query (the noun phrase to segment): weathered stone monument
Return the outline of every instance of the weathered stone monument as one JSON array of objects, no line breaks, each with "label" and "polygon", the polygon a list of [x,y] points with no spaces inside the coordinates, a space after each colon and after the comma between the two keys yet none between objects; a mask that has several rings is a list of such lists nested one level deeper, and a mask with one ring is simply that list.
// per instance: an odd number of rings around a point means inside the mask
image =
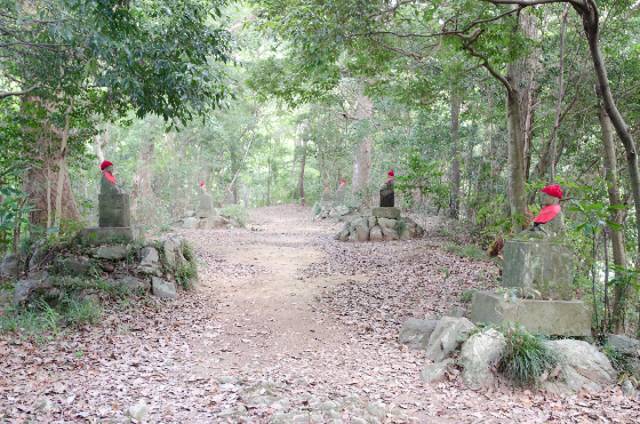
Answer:
[{"label": "weathered stone monument", "polygon": [[200,180],[200,191],[198,201],[198,206],[196,212],[196,218],[206,219],[212,217],[214,214],[213,197],[207,192],[205,182]]},{"label": "weathered stone monument", "polygon": [[102,244],[116,242],[125,242],[130,241],[134,238],[130,220],[130,216],[129,195],[118,185],[113,172],[113,164],[109,161],[103,161],[100,167],[102,173],[99,198],[99,219],[98,227],[88,228],[82,231],[80,235],[83,241],[88,244]]},{"label": "weathered stone monument", "polygon": [[395,174],[392,168],[388,173],[388,179],[383,185],[380,191],[380,207],[394,207],[395,200],[394,189],[394,184]]},{"label": "weathered stone monument", "polygon": [[380,241],[407,240],[415,238],[421,238],[424,234],[424,230],[415,222],[409,218],[401,216],[401,212],[399,208],[394,207],[394,170],[389,170],[388,177],[380,192],[380,207],[373,208],[370,214],[355,216],[346,222],[344,228],[336,235],[336,239],[342,241]]},{"label": "weathered stone monument", "polygon": [[574,256],[570,249],[563,245],[563,228],[561,208],[559,202],[562,197],[562,190],[556,184],[543,188],[543,208],[534,220],[532,228],[524,231],[504,244],[503,292],[477,292],[473,295],[471,316],[472,321],[477,323],[500,324],[506,322],[514,322],[522,325],[530,332],[544,335],[591,336],[591,311],[583,302],[575,299],[573,280],[575,265]]}]

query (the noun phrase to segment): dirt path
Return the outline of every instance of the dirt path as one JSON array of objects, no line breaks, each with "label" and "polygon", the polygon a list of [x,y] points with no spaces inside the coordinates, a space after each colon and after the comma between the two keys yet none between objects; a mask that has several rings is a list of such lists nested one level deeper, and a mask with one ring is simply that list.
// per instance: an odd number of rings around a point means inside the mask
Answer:
[{"label": "dirt path", "polygon": [[331,239],[337,224],[312,222],[309,209],[284,206],[260,209],[253,214],[248,229],[186,232],[201,262],[199,287],[173,302],[141,304],[108,312],[101,325],[63,336],[43,345],[7,338],[0,338],[0,422],[130,422],[130,414],[152,423],[270,422],[297,423],[434,422],[438,423],[583,422],[631,422],[638,417],[639,403],[624,398],[616,387],[596,395],[584,395],[561,398],[505,386],[479,393],[467,390],[454,374],[446,384],[424,385],[419,374],[426,361],[421,351],[410,351],[397,343],[398,328],[409,317],[437,317],[458,304],[465,289],[495,285],[497,269],[490,263],[462,258],[443,249],[444,242],[432,231],[421,241],[378,243],[340,243]]}]

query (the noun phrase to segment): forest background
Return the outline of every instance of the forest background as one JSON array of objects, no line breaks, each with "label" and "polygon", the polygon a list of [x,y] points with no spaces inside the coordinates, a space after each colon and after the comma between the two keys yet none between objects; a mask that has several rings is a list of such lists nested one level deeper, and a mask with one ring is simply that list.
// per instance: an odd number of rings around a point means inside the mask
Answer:
[{"label": "forest background", "polygon": [[333,195],[343,177],[348,183],[347,204],[370,206],[389,169],[395,169],[400,205],[416,213],[437,214],[452,220],[454,230],[468,232],[482,249],[496,250],[503,238],[525,227],[538,208],[536,192],[551,181],[564,186],[568,240],[580,259],[576,288],[595,305],[595,327],[602,331],[637,331],[640,312],[637,277],[640,187],[635,143],[640,133],[640,2],[631,0],[519,1],[459,1],[271,0],[229,3],[223,0],[134,1],[62,0],[42,2],[0,1],[0,252],[25,252],[40,238],[60,238],[96,220],[100,160],[114,161],[117,178],[131,194],[134,222],[150,231],[165,230],[196,205],[199,181],[205,181],[219,207],[238,215],[245,208],[295,202],[311,205]]}]

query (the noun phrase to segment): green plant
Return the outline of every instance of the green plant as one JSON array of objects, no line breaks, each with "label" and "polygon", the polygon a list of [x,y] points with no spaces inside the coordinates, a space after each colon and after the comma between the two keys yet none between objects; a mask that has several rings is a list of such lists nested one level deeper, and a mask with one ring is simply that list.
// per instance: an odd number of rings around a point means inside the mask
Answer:
[{"label": "green plant", "polygon": [[534,385],[544,372],[554,367],[557,363],[557,359],[549,349],[545,345],[542,339],[527,332],[520,326],[510,326],[503,330],[506,341],[506,347],[498,366],[498,370],[518,385]]},{"label": "green plant", "polygon": [[193,287],[193,283],[197,278],[197,267],[194,261],[188,261],[188,262],[180,264],[177,268],[175,277],[177,282],[186,290]]},{"label": "green plant", "polygon": [[102,316],[103,311],[101,306],[95,301],[88,299],[78,300],[71,298],[64,302],[62,317],[62,319],[68,326],[80,326],[89,324],[93,325],[97,324]]},{"label": "green plant", "polygon": [[449,243],[444,246],[445,251],[449,252],[462,257],[466,257],[479,260],[483,259],[487,259],[486,253],[480,247],[471,244],[462,246],[454,243]]},{"label": "green plant", "polygon": [[470,303],[472,300],[473,295],[475,291],[476,290],[467,290],[463,292],[460,297],[461,302],[466,303]]}]

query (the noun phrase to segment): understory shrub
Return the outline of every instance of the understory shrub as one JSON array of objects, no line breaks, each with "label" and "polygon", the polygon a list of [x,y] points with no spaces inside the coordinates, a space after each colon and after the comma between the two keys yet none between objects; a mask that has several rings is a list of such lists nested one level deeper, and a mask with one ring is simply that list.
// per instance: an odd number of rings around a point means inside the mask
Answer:
[{"label": "understory shrub", "polygon": [[246,209],[240,205],[229,204],[231,205],[225,205],[220,211],[220,215],[224,217],[233,219],[242,227],[246,226],[248,219],[248,214]]},{"label": "understory shrub", "polygon": [[506,345],[504,353],[498,365],[498,370],[511,380],[518,385],[535,385],[536,381],[542,376],[544,372],[553,368],[557,363],[557,359],[551,351],[545,345],[543,339],[526,332],[521,326],[510,326],[503,330],[506,342]]}]

